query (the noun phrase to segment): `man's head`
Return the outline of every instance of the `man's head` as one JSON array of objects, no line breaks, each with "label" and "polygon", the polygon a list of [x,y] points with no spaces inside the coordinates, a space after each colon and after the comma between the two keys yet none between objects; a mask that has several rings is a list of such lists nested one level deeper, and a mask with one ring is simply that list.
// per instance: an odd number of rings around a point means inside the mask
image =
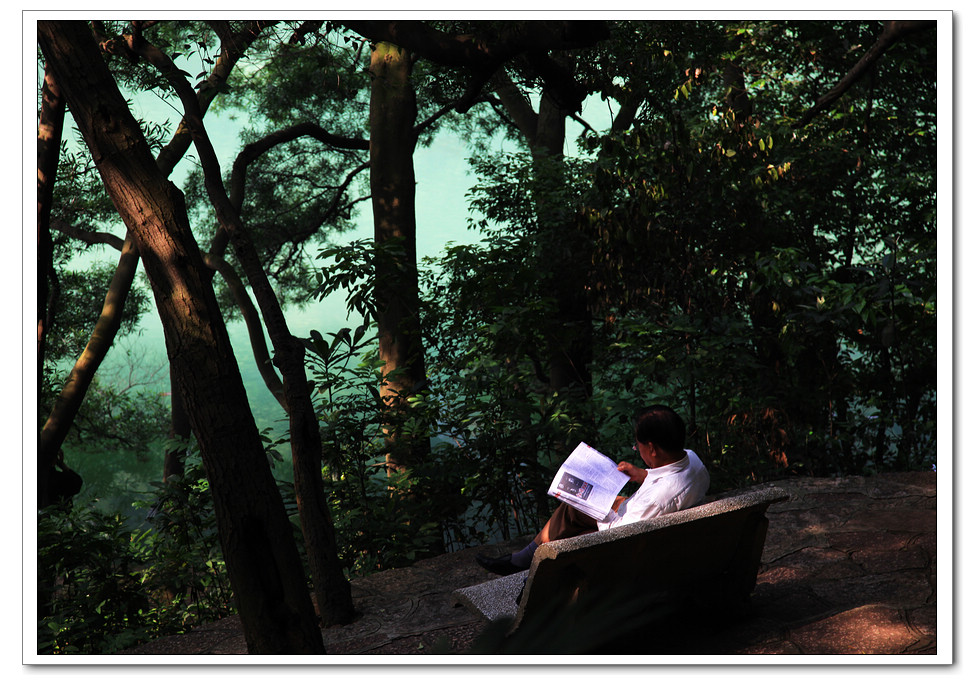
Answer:
[{"label": "man's head", "polygon": [[[674,461],[683,457],[686,429],[682,418],[669,407],[662,405],[652,405],[639,411],[635,417],[635,434],[641,456],[648,465],[653,466]],[[647,457],[649,453],[656,464],[651,464]]]}]

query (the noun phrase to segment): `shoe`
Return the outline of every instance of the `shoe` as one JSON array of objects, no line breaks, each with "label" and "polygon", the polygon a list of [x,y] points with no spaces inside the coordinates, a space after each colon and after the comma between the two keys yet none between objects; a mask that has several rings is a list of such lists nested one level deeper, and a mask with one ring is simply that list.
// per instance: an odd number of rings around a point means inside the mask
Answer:
[{"label": "shoe", "polygon": [[517,566],[512,563],[510,554],[495,558],[485,556],[481,554],[476,554],[475,559],[476,563],[489,572],[499,575],[509,575],[526,570]]}]

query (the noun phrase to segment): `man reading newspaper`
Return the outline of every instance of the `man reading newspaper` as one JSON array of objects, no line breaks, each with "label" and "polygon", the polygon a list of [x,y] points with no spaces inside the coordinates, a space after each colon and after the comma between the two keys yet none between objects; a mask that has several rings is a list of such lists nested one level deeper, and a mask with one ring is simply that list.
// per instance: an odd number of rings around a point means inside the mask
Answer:
[{"label": "man reading newspaper", "polygon": [[[635,418],[636,450],[648,469],[644,469],[624,461],[615,466],[620,476],[614,479],[599,462],[605,458],[584,444],[577,448],[559,471],[550,492],[562,500],[542,529],[528,545],[518,552],[494,558],[479,554],[474,558],[480,566],[493,573],[507,575],[527,569],[539,544],[636,522],[695,506],[703,501],[709,486],[709,474],[698,456],[684,446],[686,431],[683,420],[670,407],[654,405],[639,411]],[[629,499],[615,495],[628,481],[640,483],[639,488]]]}]

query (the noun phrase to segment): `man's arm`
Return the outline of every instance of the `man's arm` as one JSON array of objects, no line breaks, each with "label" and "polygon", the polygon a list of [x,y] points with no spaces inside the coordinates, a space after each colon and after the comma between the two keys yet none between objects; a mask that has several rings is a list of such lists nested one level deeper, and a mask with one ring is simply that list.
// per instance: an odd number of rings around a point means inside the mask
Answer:
[{"label": "man's arm", "polygon": [[630,479],[632,481],[642,484],[645,480],[647,476],[647,470],[642,468],[637,467],[625,461],[618,463],[617,470],[627,475]]}]

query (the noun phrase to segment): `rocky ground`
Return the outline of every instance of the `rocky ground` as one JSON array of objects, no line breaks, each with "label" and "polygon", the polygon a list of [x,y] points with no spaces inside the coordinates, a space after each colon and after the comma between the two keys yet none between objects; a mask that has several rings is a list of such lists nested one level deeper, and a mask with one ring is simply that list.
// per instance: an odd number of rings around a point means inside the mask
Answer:
[{"label": "rocky ground", "polygon": [[[775,483],[790,494],[790,501],[774,505],[769,511],[770,526],[757,585],[748,614],[723,623],[707,621],[674,652],[702,655],[937,655],[937,570],[936,474],[920,472],[830,479],[806,478]],[[451,658],[465,656],[465,660],[493,646],[490,627],[450,601],[451,591],[492,578],[472,561],[475,552],[499,553],[515,544],[464,550],[353,581],[353,594],[360,618],[348,626],[324,630],[328,655],[432,655],[449,664]],[[232,617],[182,635],[169,637],[127,651],[123,654],[173,664],[173,656],[244,655],[248,654],[238,618]]]}]

